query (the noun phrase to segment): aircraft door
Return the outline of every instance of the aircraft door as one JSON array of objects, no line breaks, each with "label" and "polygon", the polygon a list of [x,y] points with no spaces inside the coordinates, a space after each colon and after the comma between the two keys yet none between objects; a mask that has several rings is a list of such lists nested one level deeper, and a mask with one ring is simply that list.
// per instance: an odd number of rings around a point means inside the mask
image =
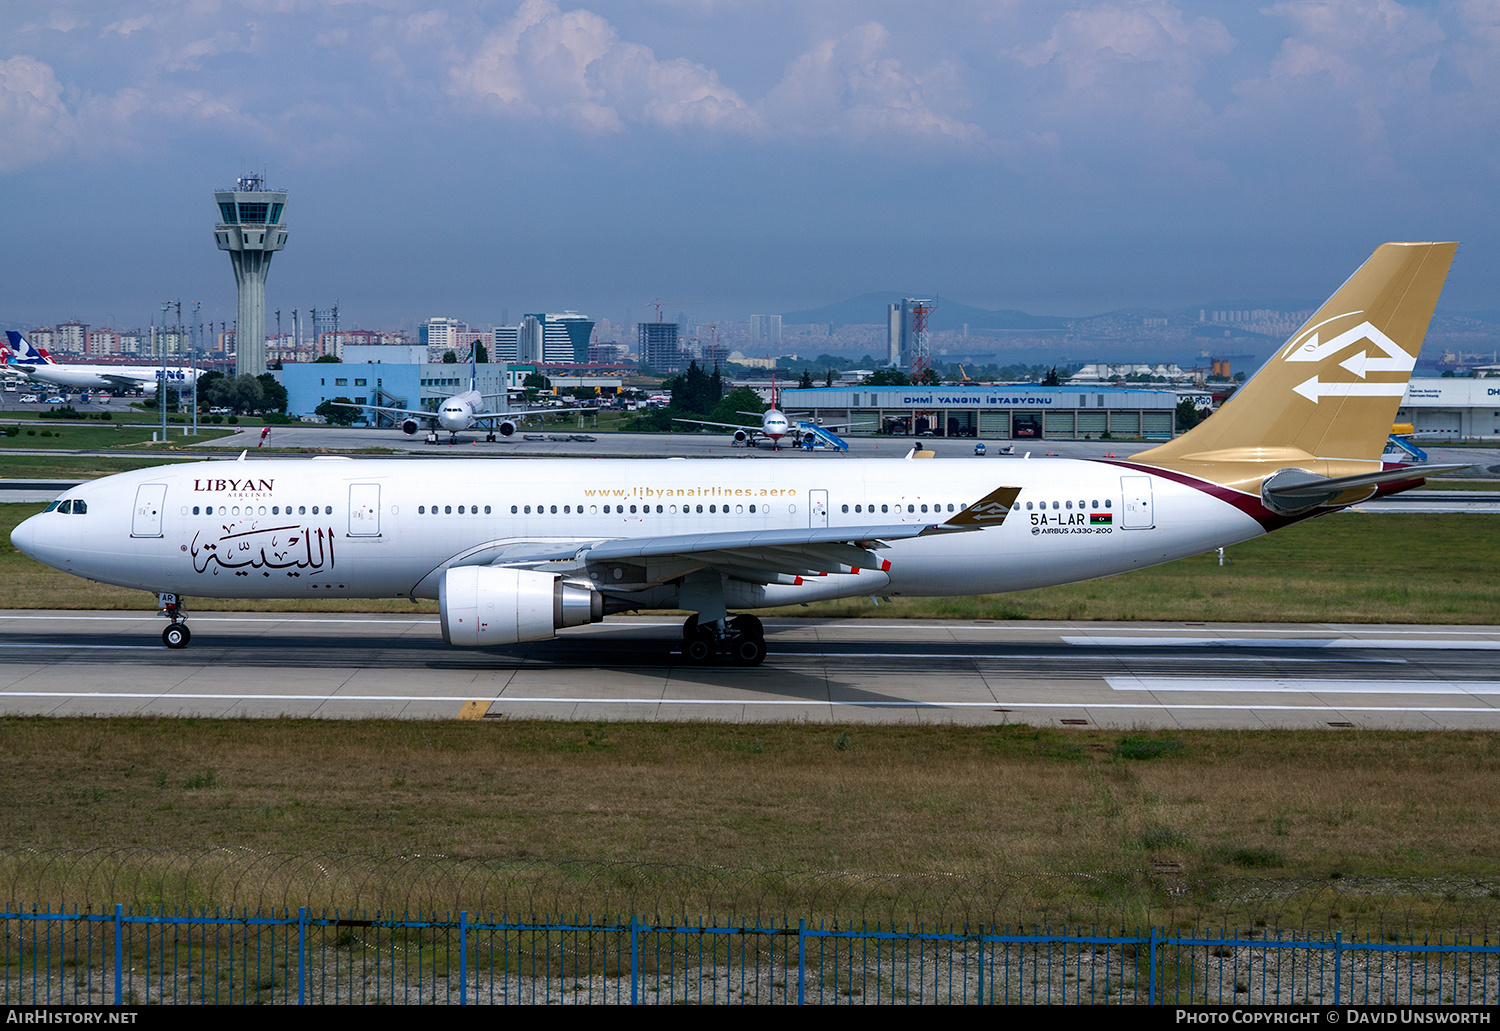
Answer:
[{"label": "aircraft door", "polygon": [[1125,530],[1153,528],[1154,524],[1154,513],[1152,483],[1150,476],[1122,476],[1121,481],[1123,500],[1121,526]]},{"label": "aircraft door", "polygon": [[813,528],[828,527],[828,490],[815,489],[810,491],[809,525]]},{"label": "aircraft door", "polygon": [[167,484],[143,484],[138,488],[133,515],[131,537],[162,537],[162,515],[164,504],[164,498],[167,488]]},{"label": "aircraft door", "polygon": [[351,484],[349,495],[349,518],[348,535],[356,537],[372,537],[380,535],[380,484]]}]

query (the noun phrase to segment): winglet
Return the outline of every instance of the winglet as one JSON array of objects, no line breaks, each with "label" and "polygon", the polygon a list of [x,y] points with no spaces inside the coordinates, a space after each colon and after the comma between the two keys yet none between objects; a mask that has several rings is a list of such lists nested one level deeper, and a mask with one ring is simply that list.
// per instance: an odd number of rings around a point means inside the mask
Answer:
[{"label": "winglet", "polygon": [[1003,486],[998,488],[946,521],[943,525],[958,528],[981,528],[1001,525],[1013,507],[1022,488],[1011,486]]}]

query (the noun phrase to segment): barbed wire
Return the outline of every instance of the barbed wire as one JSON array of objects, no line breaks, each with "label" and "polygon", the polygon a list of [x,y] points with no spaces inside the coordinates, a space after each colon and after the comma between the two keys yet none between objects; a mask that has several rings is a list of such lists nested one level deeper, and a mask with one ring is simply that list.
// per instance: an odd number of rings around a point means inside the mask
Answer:
[{"label": "barbed wire", "polygon": [[411,854],[292,854],[228,846],[176,850],[134,846],[85,848],[0,847],[0,898],[12,912],[32,908],[94,910],[115,906],[274,909],[309,908],[394,914],[468,911],[485,914],[713,919],[760,924],[798,921],[878,926],[1184,926],[1307,931],[1341,929],[1353,934],[1385,935],[1500,933],[1500,881],[1472,878],[1288,878],[1186,875],[1175,871],[1139,870],[1051,874],[994,872],[871,874],[605,861]]}]

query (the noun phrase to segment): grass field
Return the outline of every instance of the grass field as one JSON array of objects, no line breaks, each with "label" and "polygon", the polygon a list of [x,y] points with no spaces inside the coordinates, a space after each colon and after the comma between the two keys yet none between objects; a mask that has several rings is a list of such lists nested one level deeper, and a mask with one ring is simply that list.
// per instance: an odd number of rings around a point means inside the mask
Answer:
[{"label": "grass field", "polygon": [[[37,427],[23,427],[16,436],[0,435],[0,449],[100,449],[149,444],[159,429],[148,425],[111,423],[71,422]],[[230,434],[235,430],[201,429],[198,435],[181,436],[182,427],[170,426],[166,444],[187,445],[214,440]]]},{"label": "grass field", "polygon": [[[1351,513],[1312,520],[1227,550],[1232,564],[1221,567],[1213,553],[1105,579],[1013,594],[945,599],[896,599],[877,608],[864,598],[770,611],[804,618],[878,616],[889,618],[1272,621],[1498,624],[1500,615],[1500,515],[1370,515]],[[96,584],[49,569],[18,553],[8,540],[11,528],[42,505],[4,504],[0,514],[0,608],[56,608],[155,609],[154,597],[145,593]],[[193,610],[435,612],[435,603],[392,599],[323,601],[227,601],[196,598],[189,600]],[[75,459],[77,463],[129,461],[122,459]]]},{"label": "grass field", "polygon": [[[1187,878],[1492,878],[1500,845],[1500,741],[1494,734],[1304,731],[1116,733],[1007,727],[549,723],[525,721],[448,722],[0,718],[0,820],[7,842],[37,847],[145,846],[186,850],[221,844],[295,856],[329,852],[500,856],[863,874],[1035,875],[1173,867]],[[571,903],[587,907],[593,887],[580,880]]]}]

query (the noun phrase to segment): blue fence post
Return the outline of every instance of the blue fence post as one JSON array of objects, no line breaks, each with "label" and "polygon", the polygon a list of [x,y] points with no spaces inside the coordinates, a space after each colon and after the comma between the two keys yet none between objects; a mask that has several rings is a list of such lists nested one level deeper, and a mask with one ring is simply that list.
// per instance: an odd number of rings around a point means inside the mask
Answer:
[{"label": "blue fence post", "polygon": [[1336,931],[1334,951],[1335,967],[1334,1006],[1339,1005],[1341,1000],[1341,960],[1342,956],[1341,941],[1341,931]]},{"label": "blue fence post", "polygon": [[799,919],[798,938],[798,995],[797,1004],[800,1006],[805,1004],[805,928],[806,924],[805,919]]},{"label": "blue fence post", "polygon": [[298,928],[298,1005],[306,1005],[306,907],[302,905],[299,909]]},{"label": "blue fence post", "polygon": [[978,1004],[983,1006],[986,1002],[985,994],[984,940],[983,926],[981,925],[978,938]]},{"label": "blue fence post", "polygon": [[459,944],[460,976],[459,1005],[467,1005],[467,953],[466,946],[468,926],[466,910],[460,912],[459,919],[459,928],[460,940]]},{"label": "blue fence post", "polygon": [[1157,930],[1153,925],[1150,930],[1150,935],[1148,961],[1149,965],[1148,974],[1148,1005],[1156,1005],[1156,970]]},{"label": "blue fence post", "polygon": [[123,923],[123,905],[117,903],[115,907],[114,930],[114,1005],[119,1006],[123,1005],[123,945],[122,941]]},{"label": "blue fence post", "polygon": [[630,947],[631,951],[630,964],[630,976],[631,1006],[638,1005],[639,1001],[638,986],[638,950],[639,946],[638,935],[638,918],[633,915],[631,919],[630,930]]}]

